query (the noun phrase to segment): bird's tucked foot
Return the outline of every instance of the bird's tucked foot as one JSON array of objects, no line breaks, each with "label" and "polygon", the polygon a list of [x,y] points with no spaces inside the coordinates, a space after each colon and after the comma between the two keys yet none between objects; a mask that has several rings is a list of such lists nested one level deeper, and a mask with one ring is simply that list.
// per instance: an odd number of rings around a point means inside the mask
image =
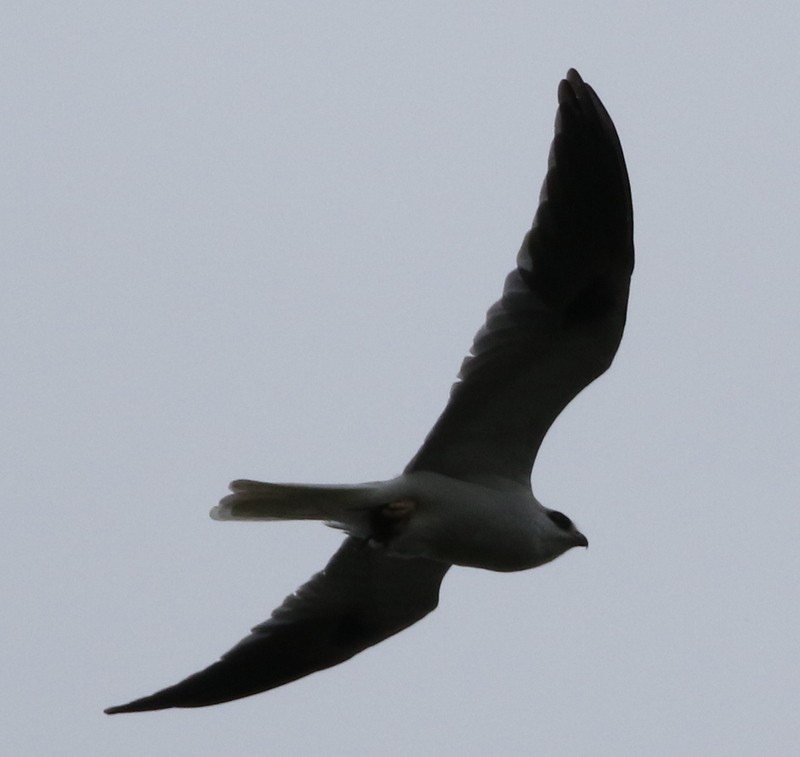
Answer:
[{"label": "bird's tucked foot", "polygon": [[375,509],[371,512],[370,523],[371,535],[369,539],[369,544],[374,547],[384,547],[403,530],[409,519],[415,511],[417,506],[416,502],[412,500],[397,500]]},{"label": "bird's tucked foot", "polygon": [[380,510],[381,515],[386,518],[393,520],[401,519],[411,515],[416,508],[416,503],[412,500],[400,500],[398,501],[389,503]]}]

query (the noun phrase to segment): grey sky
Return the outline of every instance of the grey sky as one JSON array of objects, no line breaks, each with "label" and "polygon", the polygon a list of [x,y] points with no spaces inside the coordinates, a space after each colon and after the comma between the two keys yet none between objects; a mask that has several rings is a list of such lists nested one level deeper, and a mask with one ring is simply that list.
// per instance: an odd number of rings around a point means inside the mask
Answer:
[{"label": "grey sky", "polygon": [[[798,744],[798,428],[797,214],[800,197],[798,12],[786,4],[674,3],[663,9],[635,3],[404,3],[87,3],[8,3],[1,12],[0,79],[4,143],[2,345],[2,472],[6,517],[0,540],[3,753],[18,755],[368,755],[674,755],[791,755]],[[343,483],[391,476],[403,467],[442,408],[458,365],[503,283],[535,208],[552,132],[557,82],[574,65],[608,105],[625,149],[634,195],[637,256],[626,335],[613,368],[569,407],[546,438],[533,479],[538,498],[572,517],[593,545],[534,572],[506,575],[455,569],[445,579],[440,608],[422,623],[342,666],[263,695],[216,708],[107,718],[101,708],[160,688],[213,661],[327,560],[342,537],[317,525],[213,523],[206,514],[234,477]]]}]

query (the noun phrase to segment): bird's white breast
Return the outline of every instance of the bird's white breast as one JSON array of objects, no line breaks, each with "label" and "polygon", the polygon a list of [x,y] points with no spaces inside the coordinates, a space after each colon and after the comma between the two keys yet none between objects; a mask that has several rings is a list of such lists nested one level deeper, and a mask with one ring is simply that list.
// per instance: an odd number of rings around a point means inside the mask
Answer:
[{"label": "bird's white breast", "polygon": [[564,551],[560,544],[551,544],[545,511],[533,496],[531,491],[511,482],[500,482],[492,486],[460,480],[427,471],[419,471],[401,476],[389,483],[389,488],[416,502],[416,509],[404,531],[391,543],[390,549],[399,554],[423,556],[460,565],[500,571],[514,571],[534,567],[553,559]]}]

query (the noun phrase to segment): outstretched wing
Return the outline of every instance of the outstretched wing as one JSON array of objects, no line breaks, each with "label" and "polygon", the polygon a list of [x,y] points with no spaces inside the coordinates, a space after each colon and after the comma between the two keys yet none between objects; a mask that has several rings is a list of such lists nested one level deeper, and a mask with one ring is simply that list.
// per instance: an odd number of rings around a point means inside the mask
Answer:
[{"label": "outstretched wing", "polygon": [[507,277],[502,298],[491,308],[452,389],[449,403],[406,470],[430,470],[468,480],[510,479],[528,485],[533,464],[544,435],[559,413],[580,391],[610,366],[624,330],[630,279],[634,264],[631,192],[622,149],[611,118],[590,86],[584,83],[576,71],[570,70],[558,89],[559,104],[548,168],[532,228],[527,234],[517,257],[517,268]]},{"label": "outstretched wing", "polygon": [[325,568],[284,601],[265,622],[253,628],[251,633],[212,665],[178,683],[149,696],[105,710],[109,714],[181,707],[197,707],[216,704],[265,691],[342,662],[418,621],[437,606],[440,584],[450,565],[421,558],[406,559],[392,556],[361,539],[348,537]]}]

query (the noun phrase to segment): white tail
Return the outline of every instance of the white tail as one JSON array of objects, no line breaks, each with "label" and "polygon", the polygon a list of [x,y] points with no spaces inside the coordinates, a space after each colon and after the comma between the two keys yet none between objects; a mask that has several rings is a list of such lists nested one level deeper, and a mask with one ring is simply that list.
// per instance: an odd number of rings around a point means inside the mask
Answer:
[{"label": "white tail", "polygon": [[367,523],[369,510],[386,503],[382,497],[381,482],[352,485],[315,485],[279,484],[246,480],[237,480],[230,483],[231,494],[222,499],[209,513],[214,520],[320,520],[353,533],[362,530]]}]

